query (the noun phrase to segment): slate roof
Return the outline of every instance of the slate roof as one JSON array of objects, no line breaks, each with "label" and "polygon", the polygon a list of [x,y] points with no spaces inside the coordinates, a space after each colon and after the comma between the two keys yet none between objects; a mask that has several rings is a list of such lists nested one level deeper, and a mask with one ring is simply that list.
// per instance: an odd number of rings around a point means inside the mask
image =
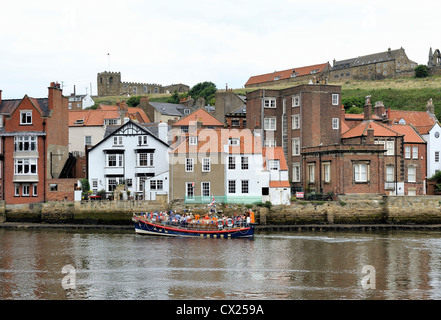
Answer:
[{"label": "slate roof", "polygon": [[25,99],[29,99],[39,112],[44,116],[49,116],[49,112],[50,114],[48,103],[49,99],[47,98],[32,98],[25,95],[23,99],[12,99],[5,100],[1,100],[0,109],[0,113],[9,115],[13,113],[16,108],[18,107],[22,100]]},{"label": "slate roof", "polygon": [[188,109],[188,107],[178,104],[167,103],[159,102],[150,102],[148,103],[152,106],[159,112],[163,115],[174,116],[178,116],[180,117],[185,116],[184,111],[184,109]]}]

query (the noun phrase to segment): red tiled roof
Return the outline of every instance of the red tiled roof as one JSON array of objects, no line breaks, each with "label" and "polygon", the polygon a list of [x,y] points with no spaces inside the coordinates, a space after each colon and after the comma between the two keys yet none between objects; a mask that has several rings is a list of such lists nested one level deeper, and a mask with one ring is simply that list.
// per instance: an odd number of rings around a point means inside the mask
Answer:
[{"label": "red tiled roof", "polygon": [[[169,152],[172,153],[179,154],[184,153],[221,153],[225,151],[225,146],[229,145],[228,150],[229,154],[257,154],[262,153],[261,140],[260,136],[254,136],[251,130],[247,129],[238,130],[222,129],[200,129],[193,133],[189,134],[189,136],[197,136],[198,138],[197,145],[190,145],[189,142],[190,138],[188,137],[174,149]],[[239,146],[231,146],[229,143],[229,138],[239,138]]]},{"label": "red tiled roof", "polygon": [[288,170],[288,169],[285,156],[282,147],[264,147],[263,150],[264,163],[264,167],[266,167],[266,159],[271,160],[279,160],[280,170]]},{"label": "red tiled roof", "polygon": [[423,139],[414,128],[410,125],[402,125],[396,124],[398,125],[393,125],[391,126],[392,130],[404,135],[404,142],[407,143],[422,143],[426,142]]},{"label": "red tiled roof", "polygon": [[272,188],[289,188],[290,186],[290,185],[289,181],[270,181],[269,183],[269,187]]},{"label": "red tiled roof", "polygon": [[[329,63],[322,63],[324,64],[319,64],[297,68],[293,68],[286,70],[281,71],[277,71],[270,73],[260,75],[252,76],[249,79],[245,84],[245,86],[255,84],[273,81],[291,78],[294,73],[298,77],[308,75],[318,74],[324,70],[325,68],[329,66]],[[310,73],[315,70],[317,70],[313,73]]]},{"label": "red tiled roof", "polygon": [[[69,126],[104,126],[104,119],[119,119],[120,115],[118,111],[93,110],[89,110],[69,111]],[[78,120],[83,120],[83,124],[74,124]]]},{"label": "red tiled roof", "polygon": [[201,108],[181,119],[173,124],[173,126],[186,126],[190,125],[190,122],[198,121],[202,122],[203,127],[204,126],[222,126],[223,128],[223,123],[222,123],[205,110]]},{"label": "red tiled roof", "polygon": [[362,136],[366,136],[367,134],[367,130],[371,127],[374,131],[374,136],[386,137],[387,136],[398,136],[403,135],[395,131],[390,128],[380,124],[374,121],[363,121],[363,122],[342,134],[342,138],[349,138]]},{"label": "red tiled roof", "polygon": [[420,134],[427,134],[428,132],[433,126],[436,122],[436,119],[426,111],[414,111],[392,110],[388,109],[388,118],[395,124],[399,122],[402,118],[406,124],[412,124],[415,128]]}]

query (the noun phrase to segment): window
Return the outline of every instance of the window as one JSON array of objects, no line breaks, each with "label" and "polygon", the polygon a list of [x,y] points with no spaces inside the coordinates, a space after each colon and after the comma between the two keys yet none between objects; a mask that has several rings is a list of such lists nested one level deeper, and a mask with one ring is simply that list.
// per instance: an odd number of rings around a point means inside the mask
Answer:
[{"label": "window", "polygon": [[234,180],[228,180],[228,193],[236,193],[236,181]]},{"label": "window", "polygon": [[50,185],[49,188],[50,186],[50,191],[58,191],[58,184],[50,184]]},{"label": "window", "polygon": [[368,164],[366,163],[354,163],[353,165],[354,181],[357,182],[367,182],[368,180]]},{"label": "window", "polygon": [[333,118],[332,121],[332,129],[339,129],[339,119],[337,118]]},{"label": "window", "polygon": [[32,123],[32,111],[20,111],[20,125],[31,125]]},{"label": "window", "polygon": [[292,154],[293,156],[297,156],[300,155],[300,138],[292,138]]},{"label": "window", "polygon": [[276,129],[276,118],[264,118],[264,129],[267,130],[275,131]]},{"label": "window", "polygon": [[300,106],[300,97],[299,95],[295,95],[294,97],[293,95],[292,102],[292,107],[296,107]]},{"label": "window", "polygon": [[17,175],[36,175],[37,173],[37,159],[21,159],[18,158],[14,159],[14,174]]},{"label": "window", "polygon": [[439,162],[439,156],[440,152],[439,151],[435,151],[435,162]]},{"label": "window", "polygon": [[110,167],[122,167],[123,165],[123,154],[107,154],[107,166]]},{"label": "window", "polygon": [[203,158],[202,161],[202,172],[210,172],[210,167],[211,169],[210,162],[210,158]]},{"label": "window", "polygon": [[339,94],[332,94],[332,105],[338,105],[339,103]]},{"label": "window", "polygon": [[267,108],[276,108],[276,99],[274,98],[265,98],[264,101],[264,107]]},{"label": "window", "polygon": [[184,108],[184,115],[189,115],[191,112],[191,110],[186,108],[185,110]]},{"label": "window", "polygon": [[394,155],[394,141],[392,140],[386,141],[386,145],[385,143],[386,148],[387,152],[386,150],[386,155]]},{"label": "window", "polygon": [[276,147],[276,140],[272,139],[266,139],[264,143],[264,146],[267,147]]},{"label": "window", "polygon": [[37,137],[33,136],[17,136],[15,137],[14,138],[14,151],[18,152],[25,151],[36,151],[37,149]]},{"label": "window", "polygon": [[126,180],[126,184],[128,187],[132,187],[133,183],[132,179],[131,178],[127,178]]},{"label": "window", "polygon": [[234,127],[239,127],[240,125],[240,120],[236,119],[232,119],[231,122],[231,126]]},{"label": "window", "polygon": [[32,185],[33,191],[33,192],[32,196],[34,197],[38,196],[38,191],[37,193],[38,189],[38,185],[36,183]]},{"label": "window", "polygon": [[186,166],[185,167],[185,172],[193,172],[194,168],[194,159],[192,158],[186,158],[185,161]]},{"label": "window", "polygon": [[241,169],[244,170],[248,170],[249,167],[248,162],[248,157],[246,156],[242,156],[241,159]]},{"label": "window", "polygon": [[186,196],[191,198],[194,197],[194,182],[186,182]]},{"label": "window", "polygon": [[394,180],[394,166],[392,165],[387,165],[386,168],[386,182],[394,182],[395,178]]},{"label": "window", "polygon": [[228,169],[231,170],[235,170],[235,157],[233,156],[229,156],[228,163]]},{"label": "window", "polygon": [[416,167],[414,166],[409,166],[408,169],[408,182],[416,182]]},{"label": "window", "polygon": [[114,145],[120,145],[124,144],[122,142],[122,137],[120,136],[114,136],[113,146]]},{"label": "window", "polygon": [[292,174],[293,172],[292,181],[295,182],[300,182],[300,163],[293,163],[293,169]]},{"label": "window", "polygon": [[279,170],[280,166],[279,165],[279,160],[270,160],[269,163],[269,170]]},{"label": "window", "polygon": [[409,146],[405,146],[405,157],[406,159],[410,159],[411,157],[411,147]]},{"label": "window", "polygon": [[109,177],[108,179],[107,177],[107,191],[109,192],[113,192],[116,188],[119,183],[120,183],[120,178],[113,177]]},{"label": "window", "polygon": [[154,154],[152,153],[138,153],[138,166],[144,167],[153,166],[154,164],[153,165]]},{"label": "window", "polygon": [[202,191],[201,195],[204,197],[206,197],[210,196],[210,182],[202,182],[201,185],[201,190],[202,188],[201,193]]},{"label": "window", "polygon": [[194,136],[190,136],[192,137],[189,137],[189,145],[197,145],[198,141],[198,138]]},{"label": "window", "polygon": [[147,179],[147,177],[145,176],[142,176],[138,177],[138,190],[139,192],[143,192],[144,190],[145,182]]},{"label": "window", "polygon": [[163,190],[163,180],[150,180],[150,190]]},{"label": "window", "polygon": [[19,184],[14,184],[14,196],[20,196],[20,191]]},{"label": "window", "polygon": [[248,194],[249,192],[249,181],[247,180],[242,180],[241,183],[241,192],[245,194]]},{"label": "window", "polygon": [[83,141],[85,141],[85,145],[88,146],[92,145],[92,137],[90,136],[85,136],[85,140]]},{"label": "window", "polygon": [[104,121],[104,125],[117,125],[118,123],[118,119],[105,119]]},{"label": "window", "polygon": [[413,146],[412,149],[412,158],[414,159],[418,159],[418,148],[417,146]]},{"label": "window", "polygon": [[180,129],[182,133],[188,133],[189,131],[189,126],[181,126]]},{"label": "window", "polygon": [[298,114],[292,116],[292,127],[293,131],[295,129],[300,129],[300,115]]},{"label": "window", "polygon": [[138,136],[138,145],[147,145],[147,135],[140,135],[142,136]]},{"label": "window", "polygon": [[239,142],[239,138],[229,138],[229,145],[234,146],[238,146],[240,141]]},{"label": "window", "polygon": [[331,166],[329,162],[327,163],[323,163],[323,180],[325,183],[329,183],[331,180]]},{"label": "window", "polygon": [[26,196],[29,197],[30,195],[30,185],[28,184],[23,184],[22,187],[22,196]]},{"label": "window", "polygon": [[315,181],[315,163],[311,163],[309,164],[308,165],[308,182],[310,183],[314,183]]}]

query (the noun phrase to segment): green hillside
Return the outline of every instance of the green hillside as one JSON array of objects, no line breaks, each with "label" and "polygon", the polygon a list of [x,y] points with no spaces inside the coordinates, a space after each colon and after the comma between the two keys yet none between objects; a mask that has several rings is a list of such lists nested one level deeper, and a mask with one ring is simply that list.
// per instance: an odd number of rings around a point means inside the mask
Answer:
[{"label": "green hillside", "polygon": [[[424,110],[428,100],[432,98],[435,109],[435,113],[438,119],[441,119],[441,76],[432,76],[425,78],[408,78],[388,79],[372,81],[355,81],[340,83],[329,83],[329,84],[342,86],[342,102],[348,110],[353,104],[359,107],[358,111],[361,112],[366,96],[370,95],[373,106],[376,101],[382,101],[386,108],[419,111]],[[234,90],[237,94],[244,94],[248,91],[257,90],[253,88],[243,88]],[[286,88],[286,85],[277,87],[267,87],[279,89]],[[288,85],[293,87],[293,84]]]}]

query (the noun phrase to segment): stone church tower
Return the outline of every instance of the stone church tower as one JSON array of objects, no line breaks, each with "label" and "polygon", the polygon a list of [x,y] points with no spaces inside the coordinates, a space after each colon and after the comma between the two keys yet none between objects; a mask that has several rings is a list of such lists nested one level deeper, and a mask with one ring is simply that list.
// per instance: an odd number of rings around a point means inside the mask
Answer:
[{"label": "stone church tower", "polygon": [[109,72],[105,71],[105,72],[98,73],[97,78],[98,97],[99,96],[115,96],[120,95],[121,77],[121,73],[119,72]]}]

